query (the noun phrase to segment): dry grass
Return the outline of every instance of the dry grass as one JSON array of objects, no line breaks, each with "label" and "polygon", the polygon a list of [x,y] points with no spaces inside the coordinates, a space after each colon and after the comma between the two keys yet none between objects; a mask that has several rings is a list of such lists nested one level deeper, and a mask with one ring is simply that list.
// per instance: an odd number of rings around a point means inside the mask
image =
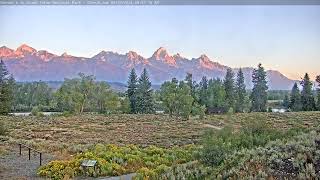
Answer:
[{"label": "dry grass", "polygon": [[0,116],[0,121],[4,121],[8,127],[9,133],[6,138],[7,143],[17,142],[21,141],[33,145],[40,149],[48,152],[69,150],[74,151],[84,150],[93,144],[100,143],[109,144],[109,143],[121,145],[126,144],[134,144],[142,146],[155,145],[165,147],[195,143],[199,142],[202,133],[212,125],[219,128],[229,125],[236,127],[240,127],[245,120],[250,120],[260,119],[265,120],[271,125],[276,128],[301,127],[314,127],[319,125],[320,119],[320,112],[300,112],[298,113],[255,113],[227,115],[216,115],[206,116],[204,120],[194,119],[186,121],[177,119],[164,115],[88,115],[65,117],[8,117]]}]

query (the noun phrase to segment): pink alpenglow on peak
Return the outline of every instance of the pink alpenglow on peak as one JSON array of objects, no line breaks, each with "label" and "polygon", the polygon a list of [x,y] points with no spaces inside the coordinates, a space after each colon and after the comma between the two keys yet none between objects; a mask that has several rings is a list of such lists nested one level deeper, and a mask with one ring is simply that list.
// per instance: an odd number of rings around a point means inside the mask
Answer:
[{"label": "pink alpenglow on peak", "polygon": [[214,69],[215,67],[214,62],[209,59],[205,54],[203,54],[198,58],[199,62],[199,66],[203,68],[210,69]]},{"label": "pink alpenglow on peak", "polygon": [[0,57],[9,57],[14,56],[14,50],[11,49],[5,46],[1,46],[3,47],[0,47]]},{"label": "pink alpenglow on peak", "polygon": [[18,56],[22,56],[30,54],[33,54],[37,52],[37,50],[25,44],[23,44],[17,48],[15,52],[16,55]]},{"label": "pink alpenglow on peak", "polygon": [[48,52],[49,51],[43,50],[39,50],[36,54],[37,56],[41,58],[41,59],[45,61],[49,61],[54,57],[55,57],[57,56],[53,54]]},{"label": "pink alpenglow on peak", "polygon": [[70,58],[74,56],[68,54],[65,52],[60,56],[63,57]]},{"label": "pink alpenglow on peak", "polygon": [[151,58],[157,60],[163,61],[168,64],[173,66],[177,65],[176,64],[175,58],[169,55],[167,51],[164,47],[161,47],[155,51]]},{"label": "pink alpenglow on peak", "polygon": [[62,60],[67,61],[72,61],[72,62],[77,60],[78,58],[80,61],[81,58],[80,57],[76,57],[68,54],[65,52],[59,57],[62,57]]},{"label": "pink alpenglow on peak", "polygon": [[129,60],[138,60],[142,58],[142,57],[135,52],[134,51],[130,51],[126,54]]},{"label": "pink alpenglow on peak", "polygon": [[126,53],[127,59],[132,62],[128,62],[128,63],[127,67],[131,67],[131,69],[134,65],[139,64],[141,63],[147,65],[145,64],[149,64],[149,61],[145,58],[141,56],[135,52],[133,51],[128,51],[130,52]]},{"label": "pink alpenglow on peak", "polygon": [[[198,81],[204,76],[208,78],[223,78],[228,67],[218,63],[217,61],[212,61],[209,57],[204,54],[197,58],[189,59],[178,53],[172,56],[168,54],[167,50],[162,47],[155,51],[152,57],[146,58],[133,51],[129,51],[125,54],[120,54],[116,52],[108,51],[102,51],[96,55],[90,58],[73,56],[66,53],[60,55],[56,55],[44,50],[36,50],[27,45],[22,45],[15,51],[5,46],[0,47],[0,58],[5,62],[8,69],[14,76],[17,81],[36,81],[40,80],[47,81],[63,81],[65,77],[76,76],[79,72],[83,72],[87,74],[92,74],[100,80],[115,82],[126,82],[128,74],[132,68],[136,69],[137,73],[141,72],[143,68],[147,68],[150,75],[150,79],[154,84],[159,84],[174,77],[178,79],[184,79],[187,72],[192,73],[195,80]],[[270,85],[270,89],[290,89],[295,81],[289,79],[279,72],[270,70],[267,71],[268,81]],[[252,88],[251,79],[253,68],[242,68],[245,77],[245,81],[248,88]],[[235,74],[239,69],[233,68]]]},{"label": "pink alpenglow on peak", "polygon": [[179,54],[181,53],[176,53],[178,54],[173,55],[173,57],[175,60],[180,59],[185,59]]}]

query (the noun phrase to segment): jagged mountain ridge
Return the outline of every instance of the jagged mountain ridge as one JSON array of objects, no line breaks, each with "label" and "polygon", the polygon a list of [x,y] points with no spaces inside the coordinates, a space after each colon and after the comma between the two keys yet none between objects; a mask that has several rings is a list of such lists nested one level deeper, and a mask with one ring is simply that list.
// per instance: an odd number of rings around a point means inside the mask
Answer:
[{"label": "jagged mountain ridge", "polygon": [[[45,50],[37,50],[25,44],[23,44],[15,50],[9,48],[5,46],[0,47],[0,56],[4,61],[10,71],[18,81],[36,81],[40,80],[47,81],[61,81],[65,78],[70,78],[74,77],[80,72],[94,75],[99,80],[126,83],[129,71],[134,67],[138,74],[146,67],[149,72],[151,81],[155,84],[159,84],[174,77],[179,79],[183,79],[187,73],[192,73],[195,80],[199,81],[203,75],[209,78],[223,78],[228,67],[212,60],[204,54],[197,58],[188,59],[183,57],[178,53],[174,55],[170,55],[165,48],[161,47],[155,51],[151,57],[147,58],[143,57],[134,51],[130,51],[125,54],[120,54],[116,52],[108,51],[102,51],[90,58],[73,56],[66,53],[60,55],[56,55]],[[267,73],[270,89],[289,89],[293,86],[294,81],[286,77],[278,71],[268,70]],[[248,88],[251,88],[251,74],[254,68],[249,67],[242,68],[245,76],[245,81]],[[235,68],[235,72],[239,69]]]}]

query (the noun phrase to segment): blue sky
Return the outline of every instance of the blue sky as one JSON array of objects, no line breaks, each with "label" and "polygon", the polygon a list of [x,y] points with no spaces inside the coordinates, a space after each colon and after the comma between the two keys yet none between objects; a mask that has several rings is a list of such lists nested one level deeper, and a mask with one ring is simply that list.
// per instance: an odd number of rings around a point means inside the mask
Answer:
[{"label": "blue sky", "polygon": [[23,43],[27,44],[37,49],[45,49],[57,54],[65,52],[72,55],[90,57],[103,50],[109,50],[124,53],[132,49],[144,57],[150,57],[155,50],[161,46],[166,48],[170,54],[179,53],[187,58],[198,57],[204,53],[213,60],[232,67],[256,66],[260,62],[268,69],[275,69],[279,70],[290,78],[299,79],[305,72],[309,72],[312,77],[320,73],[320,6],[0,6],[0,46],[5,45],[14,49]]}]

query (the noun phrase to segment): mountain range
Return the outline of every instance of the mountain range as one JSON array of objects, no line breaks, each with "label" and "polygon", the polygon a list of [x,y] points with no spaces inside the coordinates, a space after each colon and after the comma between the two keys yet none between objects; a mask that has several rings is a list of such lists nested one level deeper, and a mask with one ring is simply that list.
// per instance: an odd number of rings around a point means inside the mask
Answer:
[{"label": "mountain range", "polygon": [[[0,47],[0,57],[5,63],[9,70],[14,76],[17,81],[61,81],[65,78],[70,78],[74,77],[80,72],[87,74],[94,75],[96,79],[111,82],[115,82],[126,83],[130,69],[135,68],[138,74],[145,68],[148,70],[152,84],[159,84],[174,77],[179,79],[183,79],[187,73],[192,73],[194,79],[198,81],[204,76],[208,78],[223,78],[228,67],[212,60],[204,54],[196,58],[188,59],[178,54],[170,55],[165,48],[161,47],[155,51],[151,57],[147,58],[143,57],[134,51],[130,51],[125,54],[120,54],[116,52],[108,51],[102,51],[92,57],[79,57],[70,55],[66,53],[59,55],[54,54],[44,50],[37,50],[25,44],[23,44],[15,50],[9,48],[5,46]],[[276,90],[285,90],[290,89],[295,81],[288,78],[276,70],[267,70],[267,77],[269,89]],[[244,67],[243,70],[245,78],[245,82],[248,88],[252,88],[251,77],[254,67]],[[235,73],[239,70],[236,68],[233,69]]]}]

